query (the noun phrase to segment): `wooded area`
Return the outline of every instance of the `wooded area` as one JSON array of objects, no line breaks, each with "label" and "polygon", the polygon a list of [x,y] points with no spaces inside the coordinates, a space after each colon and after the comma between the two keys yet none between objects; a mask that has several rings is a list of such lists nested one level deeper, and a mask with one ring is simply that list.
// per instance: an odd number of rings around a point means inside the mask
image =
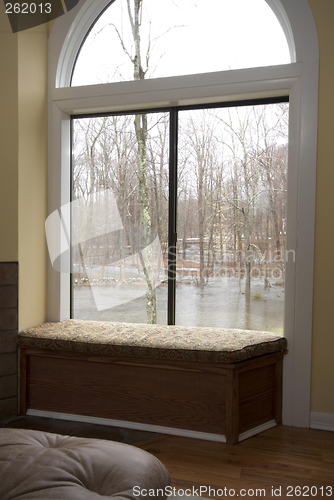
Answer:
[{"label": "wooded area", "polygon": [[[282,103],[186,110],[178,111],[177,228],[176,260],[177,283],[198,286],[202,291],[211,280],[225,276],[238,278],[239,292],[251,297],[253,280],[263,280],[263,290],[270,291],[272,284],[284,287],[285,260],[288,118],[288,103]],[[111,190],[115,198],[123,230],[112,231],[107,223],[99,238],[91,238],[92,222],[87,219],[81,243],[72,251],[74,284],[121,283],[146,283],[146,295],[147,323],[157,323],[156,286],[167,283],[168,258],[169,134],[169,112],[152,112],[143,112],[77,119],[74,122],[72,187],[74,199],[81,199],[88,205],[100,200],[106,190]],[[130,27],[129,39],[124,38],[122,29],[112,23],[103,28],[114,30],[126,60],[131,62],[134,80],[143,80],[151,66],[151,33],[146,34],[144,55],[142,45],[142,0],[126,0],[126,17]],[[154,241],[159,241],[162,253],[161,258],[152,246]]]},{"label": "wooded area", "polygon": [[[245,107],[180,111],[179,122],[177,213],[177,283],[203,287],[216,277],[239,277],[239,291],[249,296],[252,292],[252,280],[262,280],[264,290],[269,290],[273,283],[284,286],[286,202],[288,104],[280,103]],[[76,119],[74,125],[73,198],[90,199],[93,192],[96,199],[106,190],[111,189],[117,201],[117,205],[124,230],[108,232],[101,237],[89,239],[89,220],[85,240],[73,254],[76,283],[85,282],[88,267],[96,270],[96,278],[102,282],[113,276],[119,282],[133,282],[133,269],[137,270],[137,280],[149,283],[148,310],[154,311],[148,318],[148,322],[155,322],[154,288],[158,284],[166,282],[167,269],[168,231],[169,151],[169,113],[138,114]],[[153,265],[148,271],[141,257],[141,251],[152,243],[157,234],[159,238],[163,257],[160,275],[154,275]],[[145,139],[140,145],[140,135],[137,130],[139,120],[146,125]],[[111,270],[115,261],[119,267],[119,275]]]}]

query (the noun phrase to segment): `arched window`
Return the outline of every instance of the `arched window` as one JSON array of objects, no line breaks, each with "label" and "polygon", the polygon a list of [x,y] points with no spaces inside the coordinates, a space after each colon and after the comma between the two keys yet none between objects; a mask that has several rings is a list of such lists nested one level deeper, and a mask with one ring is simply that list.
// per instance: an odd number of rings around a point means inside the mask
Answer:
[{"label": "arched window", "polygon": [[[282,106],[286,98],[283,94],[280,104],[256,100],[226,107],[220,101],[200,109],[172,107],[179,126],[174,137],[169,134],[172,111],[166,110],[161,114],[143,112],[134,116],[117,115],[73,119],[72,198],[85,197],[92,211],[97,199],[91,197],[102,189],[112,191],[122,224],[122,236],[102,235],[98,242],[87,228],[94,232],[96,224],[87,224],[76,252],[72,250],[72,314],[74,318],[123,320],[124,301],[131,321],[265,330],[283,333],[284,309],[285,256],[290,254],[286,246],[286,190],[288,135],[288,105]],[[91,28],[81,47],[74,66],[72,86],[197,74],[242,68],[290,63],[289,47],[282,27],[265,0],[257,0],[251,3],[245,0],[200,2],[167,0],[162,4],[149,0],[113,0]],[[161,265],[147,261],[147,268],[155,269],[154,291],[139,255],[134,240],[134,226],[145,227],[151,236],[146,236],[146,246],[151,244],[155,233],[161,248]],[[171,167],[169,150],[178,150],[178,160]],[[178,235],[178,241],[171,247],[170,232]],[[116,284],[122,284],[123,302],[120,301]],[[96,285],[101,281],[106,284],[102,292]],[[175,266],[176,279],[167,271]],[[169,219],[175,213],[174,228]],[[91,287],[91,294],[87,292],[87,282]],[[173,176],[176,181],[171,190]]]},{"label": "arched window", "polygon": [[285,64],[291,62],[288,44],[282,28],[273,12],[264,0],[235,0],[231,2],[227,0],[210,0],[196,3],[190,0],[179,2],[168,0],[161,3],[150,0],[129,3],[125,0],[114,0],[93,25],[82,46],[75,64],[72,80],[72,86],[133,80],[135,58],[140,59],[141,73],[138,78],[155,78],[220,71],[224,70]]},{"label": "arched window", "polygon": [[[173,65],[160,66],[157,61],[150,67],[145,79],[133,81],[133,63],[123,72],[123,63],[117,63],[117,68],[103,69],[97,80],[105,83],[97,84],[96,80],[80,80],[79,68],[90,37],[97,43],[107,29],[94,36],[94,30],[107,14],[106,10],[95,25],[95,22],[109,5],[110,12],[122,2],[117,0],[110,5],[110,0],[80,0],[76,8],[57,20],[50,35],[49,80],[50,137],[49,214],[59,210],[64,224],[69,227],[67,206],[71,199],[71,124],[96,117],[108,117],[110,128],[116,116],[120,127],[127,117],[133,122],[135,116],[152,113],[163,115],[168,112],[175,127],[175,113],[188,113],[190,105],[195,110],[206,108],[212,120],[221,120],[222,116],[211,109],[227,109],[232,106],[246,113],[244,105],[273,105],[278,102],[289,101],[289,166],[287,173],[286,221],[281,220],[281,232],[286,233],[286,248],[295,252],[295,258],[286,262],[284,333],[289,343],[289,354],[285,357],[283,421],[289,425],[309,426],[313,280],[313,250],[314,242],[318,69],[319,60],[317,36],[314,21],[307,0],[271,0],[251,2],[258,9],[266,9],[269,16],[273,16],[284,48],[283,59],[254,59],[251,63],[235,62],[235,58],[222,62],[223,66],[205,65],[218,62],[222,50],[215,41],[201,44],[203,51],[191,68],[173,70]],[[49,303],[49,319],[54,321],[70,318],[70,272],[58,272],[50,267],[48,299]],[[56,254],[60,255],[60,269],[69,271],[68,261],[66,232],[59,230]],[[266,33],[267,24],[249,22],[250,38],[260,35],[262,50],[271,44]],[[172,58],[178,63],[187,58],[186,54],[193,54],[186,40]],[[184,28],[174,28],[176,23],[170,23],[166,14],[167,29],[172,28],[166,35],[172,38]],[[228,23],[236,27],[234,34],[238,33],[242,17],[241,12]],[[192,126],[192,120],[183,118],[181,124],[185,130]],[[214,44],[216,57],[207,62],[207,53],[212,51]],[[112,37],[118,37],[117,31],[111,26]],[[215,34],[219,24],[215,17]],[[127,14],[123,6],[124,23]],[[261,155],[256,155],[257,161],[261,161]],[[116,25],[119,32],[122,25]],[[166,62],[169,56],[166,50]]]}]

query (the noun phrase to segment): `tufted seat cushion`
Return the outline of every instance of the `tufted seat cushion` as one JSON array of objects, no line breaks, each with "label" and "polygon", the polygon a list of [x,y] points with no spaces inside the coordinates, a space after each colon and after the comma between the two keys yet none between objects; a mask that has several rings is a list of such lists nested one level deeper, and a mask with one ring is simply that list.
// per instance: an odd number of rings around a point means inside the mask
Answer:
[{"label": "tufted seat cushion", "polygon": [[[141,496],[133,494],[143,490],[156,490],[149,498],[165,500],[165,489],[170,483],[169,473],[158,459],[141,449],[121,443],[103,440],[72,437],[37,431],[1,428],[0,433],[0,500],[75,500],[124,499],[148,498],[148,494]],[[134,493],[133,486],[138,486]]]},{"label": "tufted seat cushion", "polygon": [[24,348],[34,348],[58,350],[93,355],[125,356],[147,358],[217,363],[234,363],[265,354],[286,350],[287,344],[286,339],[275,333],[230,329],[198,327],[171,326],[75,320],[66,320],[56,323],[47,323],[19,332],[19,345]]}]

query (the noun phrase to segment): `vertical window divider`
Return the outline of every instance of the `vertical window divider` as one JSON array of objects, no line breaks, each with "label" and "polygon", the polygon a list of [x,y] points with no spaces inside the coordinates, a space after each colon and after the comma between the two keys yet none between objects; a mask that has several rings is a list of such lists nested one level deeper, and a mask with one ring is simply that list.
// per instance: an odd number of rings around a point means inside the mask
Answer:
[{"label": "vertical window divider", "polygon": [[73,318],[73,309],[74,301],[73,292],[74,294],[73,285],[73,256],[72,252],[73,230],[72,204],[73,198],[73,151],[74,129],[74,120],[71,116],[70,125],[70,184],[70,318]]},{"label": "vertical window divider", "polygon": [[170,143],[169,160],[169,208],[168,231],[168,294],[167,317],[167,325],[175,325],[176,295],[176,269],[177,247],[177,172],[178,150],[178,108],[170,108],[170,135],[169,139]]}]

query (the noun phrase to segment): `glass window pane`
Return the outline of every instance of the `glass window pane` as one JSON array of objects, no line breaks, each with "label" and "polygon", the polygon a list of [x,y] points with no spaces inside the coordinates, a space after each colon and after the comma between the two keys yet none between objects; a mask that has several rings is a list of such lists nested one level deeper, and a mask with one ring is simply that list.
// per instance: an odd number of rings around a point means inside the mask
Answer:
[{"label": "glass window pane", "polygon": [[142,79],[202,73],[244,68],[283,64],[291,63],[288,46],[284,33],[276,17],[265,0],[203,0],[196,3],[192,0],[172,1],[142,0],[138,2],[129,1],[130,15],[127,0],[115,0],[96,22],[81,48],[73,73],[72,84],[74,86]]},{"label": "glass window pane", "polygon": [[205,326],[271,331],[283,333],[284,304],[287,167],[288,127],[288,104],[281,103],[245,107],[184,111],[179,112],[178,228],[176,314],[176,323],[182,325]]},{"label": "glass window pane", "polygon": [[163,113],[142,114],[73,119],[72,226],[72,318],[147,323],[166,323],[167,294],[164,266],[166,261],[168,214],[168,152],[169,136],[168,129],[169,117]]}]

